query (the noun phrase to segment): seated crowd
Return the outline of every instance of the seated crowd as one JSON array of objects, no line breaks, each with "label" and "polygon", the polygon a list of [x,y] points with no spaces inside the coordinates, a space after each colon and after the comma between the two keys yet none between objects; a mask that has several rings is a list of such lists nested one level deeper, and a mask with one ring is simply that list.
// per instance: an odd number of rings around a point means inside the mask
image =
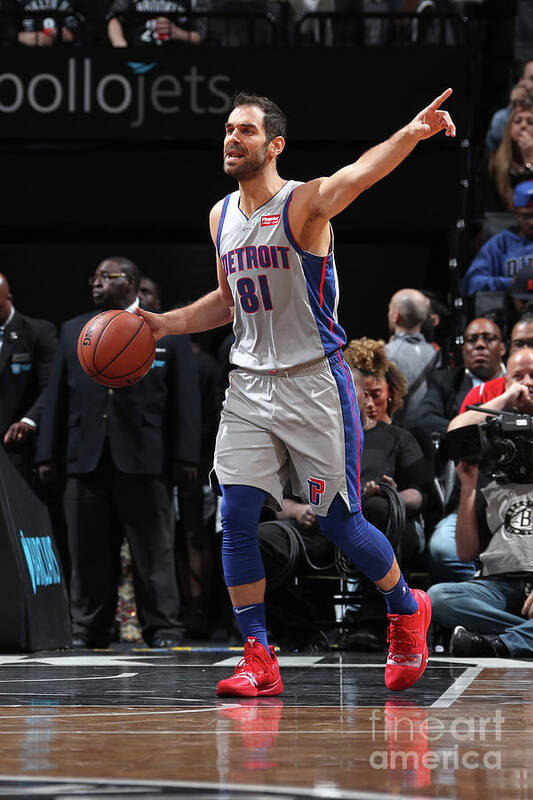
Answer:
[{"label": "seated crowd", "polygon": [[[91,381],[81,370],[76,355],[77,335],[94,310],[63,324],[58,342],[52,324],[24,316],[15,307],[7,279],[0,275],[0,342],[14,351],[13,366],[20,366],[19,348],[30,354],[32,369],[20,373],[25,385],[2,418],[4,448],[21,474],[48,505],[69,586],[74,647],[106,646],[124,632],[124,623],[137,614],[136,634],[153,647],[171,647],[186,638],[232,636],[231,610],[224,599],[217,527],[217,499],[208,482],[227,371],[227,339],[220,345],[221,361],[184,336],[161,339],[153,368],[140,383],[117,392]],[[497,413],[513,411],[533,415],[533,313],[525,303],[533,288],[533,271],[506,343],[499,324],[487,316],[471,319],[464,331],[462,349],[453,365],[445,349],[438,346],[433,301],[421,291],[406,288],[392,295],[388,312],[389,342],[361,337],[346,344],[345,357],[352,371],[365,438],[361,467],[363,513],[388,537],[411,584],[428,588],[433,601],[436,636],[459,655],[533,656],[533,602],[530,581],[533,574],[533,464],[530,447],[502,444],[495,455],[469,459],[472,435],[448,456],[449,431],[484,422],[486,414],[468,409],[479,404]],[[321,535],[312,508],[293,495],[288,484],[283,509],[276,514],[266,509],[259,527],[259,539],[268,579],[267,606],[273,637],[290,649],[325,643],[356,650],[379,650],[385,647],[383,600],[373,585]],[[112,257],[99,264],[89,282],[95,307],[134,309],[138,303],[158,311],[165,305],[158,286],[126,258]],[[326,594],[305,588],[316,572],[331,577]],[[20,370],[2,374],[2,393]],[[343,601],[332,601],[341,579]]]},{"label": "seated crowd", "polygon": [[[352,0],[0,0],[0,45],[47,46],[58,44],[106,44],[114,47],[203,43],[226,46],[267,45],[280,40],[287,42],[335,44],[385,44],[393,38],[403,44],[417,43],[431,32],[431,27],[441,25],[436,19],[428,20],[428,16],[463,12],[464,0]],[[363,22],[357,18],[366,11],[379,14],[418,13],[422,21],[415,20],[408,25],[401,23],[395,27],[375,19]],[[319,12],[333,15],[324,26],[314,15]],[[480,0],[470,0],[479,6]]]}]

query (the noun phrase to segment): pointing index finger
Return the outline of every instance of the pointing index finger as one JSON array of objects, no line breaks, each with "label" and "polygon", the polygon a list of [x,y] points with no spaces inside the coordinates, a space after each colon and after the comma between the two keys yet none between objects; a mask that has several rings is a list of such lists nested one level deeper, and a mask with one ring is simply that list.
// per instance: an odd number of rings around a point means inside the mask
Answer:
[{"label": "pointing index finger", "polygon": [[429,107],[431,109],[435,109],[439,108],[452,93],[454,91],[450,88],[448,88],[431,103]]}]

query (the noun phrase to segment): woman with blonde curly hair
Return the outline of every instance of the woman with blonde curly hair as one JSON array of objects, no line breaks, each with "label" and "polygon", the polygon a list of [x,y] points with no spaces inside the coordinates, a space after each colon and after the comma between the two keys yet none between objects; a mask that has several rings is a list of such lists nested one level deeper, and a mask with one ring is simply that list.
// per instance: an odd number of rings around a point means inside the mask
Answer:
[{"label": "woman with blonde curly hair", "polygon": [[407,380],[394,363],[388,359],[384,341],[364,337],[350,341],[344,352],[348,364],[360,370],[364,377],[364,409],[368,427],[371,422],[381,421],[390,424],[393,416],[403,405],[403,399],[407,392],[408,386]]},{"label": "woman with blonde curly hair", "polygon": [[514,105],[507,121],[501,143],[496,151],[489,157],[489,173],[495,184],[501,203],[505,209],[513,209],[513,189],[519,183],[533,178],[533,103],[527,99]]}]

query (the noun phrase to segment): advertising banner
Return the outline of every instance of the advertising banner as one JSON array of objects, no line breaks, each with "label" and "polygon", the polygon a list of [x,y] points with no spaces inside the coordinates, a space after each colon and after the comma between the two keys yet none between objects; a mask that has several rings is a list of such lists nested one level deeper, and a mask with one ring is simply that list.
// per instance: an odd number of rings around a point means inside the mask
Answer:
[{"label": "advertising banner", "polygon": [[0,53],[0,137],[6,139],[166,139],[219,140],[233,95],[238,90],[252,91],[274,98],[291,119],[290,137],[294,140],[350,141],[354,139],[371,140],[391,130],[400,118],[407,120],[449,85],[456,91],[450,105],[459,128],[466,110],[468,75],[466,53],[459,48],[356,48],[346,47],[255,49],[206,47],[156,48],[148,47],[141,49],[28,48],[1,48]]}]

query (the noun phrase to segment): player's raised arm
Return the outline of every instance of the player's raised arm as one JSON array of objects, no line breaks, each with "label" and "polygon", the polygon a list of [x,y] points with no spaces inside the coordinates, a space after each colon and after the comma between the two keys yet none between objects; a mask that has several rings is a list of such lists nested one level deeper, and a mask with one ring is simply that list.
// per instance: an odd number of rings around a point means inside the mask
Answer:
[{"label": "player's raised arm", "polygon": [[451,94],[453,89],[447,89],[423,110],[409,123],[394,134],[390,138],[367,151],[354,163],[341,169],[329,177],[311,182],[308,199],[310,215],[325,219],[329,219],[342,211],[360,194],[394,170],[411,152],[419,141],[429,138],[443,130],[447,136],[455,137],[456,129],[449,113],[440,107]]},{"label": "player's raised arm", "polygon": [[[233,298],[217,253],[217,272],[219,285],[217,289],[211,292],[189,305],[182,308],[172,310],[163,314],[156,314],[137,308],[137,313],[145,319],[150,326],[156,341],[166,335],[175,334],[190,334],[208,330],[225,325],[233,320]],[[212,237],[215,244],[222,203],[215,204],[210,214],[210,228]]]}]

